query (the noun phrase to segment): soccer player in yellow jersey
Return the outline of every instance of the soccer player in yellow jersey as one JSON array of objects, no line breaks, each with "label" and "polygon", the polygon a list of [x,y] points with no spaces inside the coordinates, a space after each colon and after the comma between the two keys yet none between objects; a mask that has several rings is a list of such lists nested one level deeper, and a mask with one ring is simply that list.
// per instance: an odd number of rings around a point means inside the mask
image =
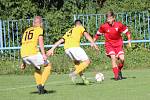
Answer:
[{"label": "soccer player in yellow jersey", "polygon": [[75,26],[72,28],[67,32],[66,33],[63,37],[63,38],[56,42],[54,45],[47,53],[48,56],[53,55],[54,51],[55,48],[59,45],[64,42],[64,46],[65,52],[74,62],[75,66],[75,71],[69,74],[69,75],[72,79],[73,82],[75,82],[75,79],[78,74],[80,75],[84,83],[85,84],[89,84],[89,82],[82,73],[85,69],[90,63],[90,61],[87,55],[84,50],[80,47],[80,40],[83,35],[85,36],[87,40],[91,42],[91,46],[95,47],[98,51],[98,48],[89,34],[90,33],[87,33],[85,29],[82,25],[82,22],[80,20],[76,20],[75,22]]},{"label": "soccer player in yellow jersey", "polygon": [[[50,74],[51,66],[51,65],[47,59],[47,57],[44,50],[43,33],[43,25],[42,18],[40,16],[36,16],[33,21],[33,27],[28,28],[24,33],[22,38],[21,55],[23,61],[23,65],[22,63],[21,67],[23,70],[26,66],[26,64],[33,65],[35,67],[35,71],[34,76],[37,84],[38,92],[39,94],[43,94],[47,92],[44,88],[45,83],[48,78],[49,74]],[[43,72],[41,72],[41,67],[43,64],[44,68]],[[42,52],[39,52],[38,44],[39,44],[40,50]]]}]

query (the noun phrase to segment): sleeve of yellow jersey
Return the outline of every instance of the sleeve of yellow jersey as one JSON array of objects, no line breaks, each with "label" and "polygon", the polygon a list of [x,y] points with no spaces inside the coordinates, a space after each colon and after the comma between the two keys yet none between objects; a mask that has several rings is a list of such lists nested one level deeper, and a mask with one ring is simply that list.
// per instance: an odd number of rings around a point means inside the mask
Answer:
[{"label": "sleeve of yellow jersey", "polygon": [[82,26],[80,26],[79,29],[81,31],[81,35],[82,34],[86,31],[84,27]]},{"label": "sleeve of yellow jersey", "polygon": [[62,37],[64,40],[68,37],[69,33],[69,32],[71,29],[70,30],[66,32],[64,36]]},{"label": "sleeve of yellow jersey", "polygon": [[65,40],[67,36],[67,33],[65,33],[65,34],[62,38]]},{"label": "sleeve of yellow jersey", "polygon": [[38,31],[39,36],[43,36],[44,35],[43,30],[42,28],[39,28]]}]

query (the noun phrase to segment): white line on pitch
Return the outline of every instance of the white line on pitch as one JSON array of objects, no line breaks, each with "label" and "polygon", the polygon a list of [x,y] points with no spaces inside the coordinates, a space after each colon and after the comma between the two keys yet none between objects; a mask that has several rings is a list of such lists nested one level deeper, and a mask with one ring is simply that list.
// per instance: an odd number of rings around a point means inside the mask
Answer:
[{"label": "white line on pitch", "polygon": [[[13,88],[10,88],[0,89],[0,91],[5,91],[12,90],[21,89],[34,87],[37,85],[28,85],[26,86]],[[69,80],[65,80],[67,81],[57,81],[46,83],[46,85],[48,85],[60,83],[69,82]],[[94,79],[92,77],[88,77],[90,78],[86,78],[89,79]]]},{"label": "white line on pitch", "polygon": [[[10,88],[0,89],[0,91],[5,91],[12,90],[21,89],[34,87],[37,85],[27,85],[29,86],[18,87],[14,88]],[[56,82],[51,82],[45,84],[48,85],[60,83],[69,82],[67,81],[54,81]]]}]

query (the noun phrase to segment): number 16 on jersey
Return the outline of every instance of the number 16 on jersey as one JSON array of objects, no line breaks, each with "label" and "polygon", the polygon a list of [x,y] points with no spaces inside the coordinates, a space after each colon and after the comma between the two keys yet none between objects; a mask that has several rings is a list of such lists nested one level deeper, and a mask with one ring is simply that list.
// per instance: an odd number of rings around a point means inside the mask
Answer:
[{"label": "number 16 on jersey", "polygon": [[24,40],[26,41],[27,40],[31,40],[33,37],[33,31],[35,30],[29,30],[31,31],[27,31],[25,34],[25,36]]}]

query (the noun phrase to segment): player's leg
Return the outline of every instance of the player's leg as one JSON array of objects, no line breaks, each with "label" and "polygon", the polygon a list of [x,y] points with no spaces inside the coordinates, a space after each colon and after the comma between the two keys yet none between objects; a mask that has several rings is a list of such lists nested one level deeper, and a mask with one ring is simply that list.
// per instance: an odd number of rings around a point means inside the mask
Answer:
[{"label": "player's leg", "polygon": [[76,73],[74,74],[79,74],[80,73],[86,69],[90,63],[90,61],[87,55],[84,50],[80,47],[78,47],[76,48],[71,50],[70,53],[72,53],[73,56],[75,60],[79,61],[83,61],[81,62],[80,63],[76,68],[74,72]]},{"label": "player's leg", "polygon": [[[75,81],[77,74],[76,75],[73,71],[72,74],[71,72],[69,76],[72,78],[73,83],[75,83]],[[77,69],[80,64],[80,61],[74,60],[75,67],[74,65],[75,71]],[[84,76],[83,72],[82,70],[79,74],[79,75],[83,80]]]},{"label": "player's leg", "polygon": [[39,80],[39,84],[38,82],[37,87],[40,95],[41,94],[47,93],[47,89],[46,91],[44,87],[46,82],[47,81],[50,74],[51,68],[51,64],[46,65],[48,66],[44,66],[43,72],[40,71],[40,73],[37,73],[37,71],[35,72],[36,78],[35,77],[37,83]]},{"label": "player's leg", "polygon": [[79,74],[82,79],[85,85],[86,83],[86,85],[90,83],[89,82],[85,76],[84,77],[83,72],[89,65],[91,63],[87,55],[83,49],[81,48],[79,48],[78,51],[77,55],[75,56],[76,58],[77,59],[81,61],[82,61],[78,66],[78,68],[77,66],[75,71],[73,71],[77,74]]},{"label": "player's leg", "polygon": [[[75,48],[70,49],[68,53],[66,51],[67,55],[72,56],[69,58],[72,58],[76,60],[77,61],[83,61],[81,62],[77,64],[76,64],[75,69],[76,70],[69,75],[72,77],[73,80],[73,76],[80,75],[82,79],[84,77],[82,72],[86,69],[86,66],[87,68],[90,63],[90,61],[88,57],[83,49],[79,47]],[[84,79],[86,80],[85,77]]]},{"label": "player's leg", "polygon": [[[39,94],[43,94],[47,92],[46,91],[44,88],[45,82],[47,81],[49,74],[50,76],[51,67],[51,63],[50,65],[49,61],[44,61],[42,56],[39,52],[39,54],[32,56],[29,58],[31,64],[34,66],[36,70],[34,76],[35,74],[35,78],[36,82],[39,82],[37,83],[38,87],[37,85],[39,93]],[[44,65],[44,69],[42,73],[41,71],[41,66]]]},{"label": "player's leg", "polygon": [[41,90],[42,86],[41,83],[42,77],[42,73],[40,69],[35,69],[34,76],[35,80],[37,85],[38,93],[41,94]]},{"label": "player's leg", "polygon": [[76,77],[76,75],[80,75],[80,76],[82,79],[84,83],[84,84],[88,85],[89,83],[89,82],[85,76],[83,75],[83,71],[87,68],[90,63],[90,60],[86,60],[84,61],[77,66],[76,67],[75,71],[71,74],[74,74]]},{"label": "player's leg", "polygon": [[[75,60],[74,62],[75,66],[74,65],[75,70],[80,64],[80,61]],[[83,75],[83,72],[82,71],[79,73],[80,77],[84,76]]]},{"label": "player's leg", "polygon": [[76,63],[75,67],[75,71],[71,73],[70,74],[69,76],[71,77],[73,82],[75,83],[75,79],[77,75],[81,75],[80,76],[85,84],[88,84],[89,82],[84,75],[83,72],[84,71],[86,67],[89,67],[87,66],[91,63],[90,62],[89,60],[86,60],[81,63]]},{"label": "player's leg", "polygon": [[117,66],[116,57],[115,55],[110,55],[111,60],[112,68],[114,75],[114,79],[117,80],[118,80],[118,76],[119,70]]},{"label": "player's leg", "polygon": [[75,72],[74,70],[75,74],[79,74],[87,68],[90,63],[90,62],[89,58],[88,60],[86,60],[79,64],[77,68],[76,66]]},{"label": "player's leg", "polygon": [[34,75],[37,86],[40,85],[41,85],[42,75],[42,73],[40,69],[35,69]]},{"label": "player's leg", "polygon": [[42,74],[40,68],[40,66],[36,66],[34,63],[36,59],[35,58],[37,57],[33,56],[27,56],[29,57],[24,57],[23,60],[23,64],[21,65],[22,69],[25,69],[26,64],[29,64],[30,66],[30,64],[34,66],[35,68],[34,76],[36,84],[37,84],[38,93],[41,94],[40,87],[42,87],[41,82],[42,78]]},{"label": "player's leg", "polygon": [[[65,52],[68,57],[72,59],[70,60],[73,60],[75,65],[74,67],[76,70],[76,66],[77,68],[80,63],[80,61],[75,60],[75,59],[72,53],[73,52],[71,48],[67,49],[66,48]],[[76,75],[75,73],[71,72],[69,75],[69,77],[71,77],[73,83],[75,83]]]},{"label": "player's leg", "polygon": [[73,61],[75,65],[74,67],[75,69],[80,65],[80,61],[75,60]]},{"label": "player's leg", "polygon": [[[46,91],[44,87],[45,86],[45,82],[46,82],[50,73],[51,67],[51,65],[49,63],[46,67],[45,65],[44,68],[43,72],[40,72],[40,75],[35,77],[37,77],[36,81],[37,80],[39,76],[41,78],[39,82],[41,83],[37,85],[38,90],[39,94],[42,94],[47,93],[47,89]],[[36,72],[35,71],[35,73],[36,73]]]},{"label": "player's leg", "polygon": [[39,71],[37,70],[36,69],[34,76],[35,74],[35,80],[36,78],[37,87],[40,95],[41,94],[47,93],[47,89],[46,91],[44,87],[47,80],[50,74],[51,68],[51,64],[47,64],[49,65],[44,66],[43,72],[42,73],[40,69]]},{"label": "player's leg", "polygon": [[114,74],[114,79],[117,80],[118,80],[118,74],[119,70],[118,69],[116,56],[116,52],[115,48],[111,46],[111,45],[106,43],[105,45],[106,55],[111,59],[112,69],[112,70]]},{"label": "player's leg", "polygon": [[119,72],[119,77],[122,79],[123,78],[122,73],[122,69],[124,65],[124,54],[122,54],[118,56],[119,60],[118,66]]},{"label": "player's leg", "polygon": [[36,57],[36,62],[35,60],[34,64],[36,67],[40,66],[44,66],[44,71],[43,69],[42,76],[41,84],[44,88],[44,86],[50,74],[51,70],[51,62],[50,64],[48,60],[46,61],[44,61],[42,55],[40,54],[39,53]]},{"label": "player's leg", "polygon": [[122,46],[122,45],[119,46],[115,48],[117,56],[117,57],[119,60],[118,64],[119,74],[119,78],[122,79],[123,78],[122,75],[122,69],[124,65],[124,52]]},{"label": "player's leg", "polygon": [[42,73],[42,78],[41,83],[44,88],[44,86],[50,74],[51,70],[51,63],[47,64],[45,67],[44,65],[44,69]]},{"label": "player's leg", "polygon": [[124,65],[124,54],[120,54],[122,55],[119,55],[118,59],[119,57],[119,61],[118,66],[119,70],[123,70],[122,69]]}]

